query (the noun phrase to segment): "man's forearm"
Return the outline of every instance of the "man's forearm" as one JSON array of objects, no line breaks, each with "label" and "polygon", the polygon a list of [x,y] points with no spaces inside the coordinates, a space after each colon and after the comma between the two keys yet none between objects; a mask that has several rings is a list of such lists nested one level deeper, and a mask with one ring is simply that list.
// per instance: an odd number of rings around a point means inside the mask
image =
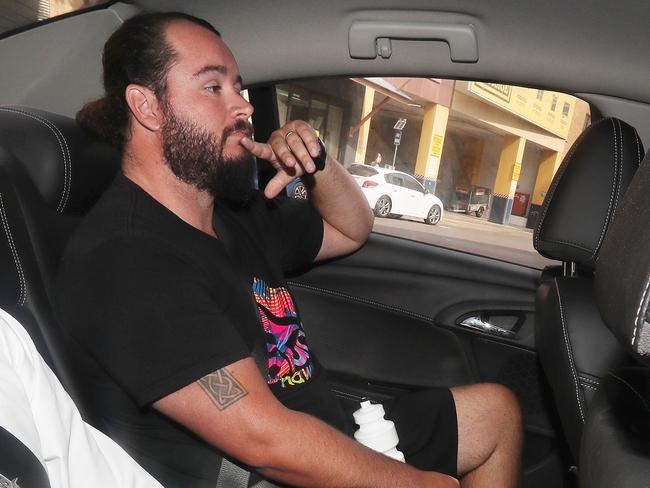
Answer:
[{"label": "man's forearm", "polygon": [[334,159],[328,156],[324,170],[312,175],[306,176],[310,199],[325,222],[333,227],[346,237],[361,245],[366,241],[372,228],[374,217],[365,197],[358,185],[347,171]]},{"label": "man's forearm", "polygon": [[[311,416],[297,412],[288,411],[286,419],[276,425],[277,432],[265,432],[273,440],[271,445],[264,443],[266,448],[264,453],[260,453],[260,459],[264,459],[257,468],[259,472],[273,479],[299,487],[340,488],[346,487],[371,488],[455,487],[459,486],[457,481],[449,476],[438,473],[420,471],[406,464],[398,462],[379,453],[374,452]],[[286,433],[279,424],[288,425],[291,431]]]}]

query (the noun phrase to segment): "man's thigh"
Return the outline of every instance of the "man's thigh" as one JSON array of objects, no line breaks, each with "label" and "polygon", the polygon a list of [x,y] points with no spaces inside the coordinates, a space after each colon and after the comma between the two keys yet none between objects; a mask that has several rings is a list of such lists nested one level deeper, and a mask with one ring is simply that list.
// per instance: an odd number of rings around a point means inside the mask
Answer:
[{"label": "man's thigh", "polygon": [[400,397],[392,404],[386,416],[395,423],[399,439],[398,449],[405,455],[407,463],[417,468],[430,471],[437,471],[457,477],[457,452],[458,434],[455,403],[452,394],[448,388],[434,388],[406,394]]}]

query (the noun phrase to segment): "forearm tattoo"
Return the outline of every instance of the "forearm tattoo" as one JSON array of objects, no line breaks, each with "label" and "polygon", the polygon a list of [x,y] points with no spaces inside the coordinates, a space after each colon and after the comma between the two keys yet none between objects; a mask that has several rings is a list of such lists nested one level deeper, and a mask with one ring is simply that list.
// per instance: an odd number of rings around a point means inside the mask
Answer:
[{"label": "forearm tattoo", "polygon": [[223,368],[198,379],[198,383],[221,412],[222,411],[232,405],[248,394],[247,390],[235,379],[233,375]]}]

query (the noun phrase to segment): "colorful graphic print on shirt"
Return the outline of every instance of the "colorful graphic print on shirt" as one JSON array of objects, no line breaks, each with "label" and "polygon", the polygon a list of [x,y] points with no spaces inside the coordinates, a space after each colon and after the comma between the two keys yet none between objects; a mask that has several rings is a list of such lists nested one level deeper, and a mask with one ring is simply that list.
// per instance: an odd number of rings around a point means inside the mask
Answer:
[{"label": "colorful graphic print on shirt", "polygon": [[273,288],[268,286],[263,280],[254,277],[252,286],[255,299],[266,337],[268,371],[266,380],[269,385],[279,383],[284,388],[302,384],[309,380],[313,373],[313,367],[304,331],[301,324],[292,298],[288,290],[284,287]]}]

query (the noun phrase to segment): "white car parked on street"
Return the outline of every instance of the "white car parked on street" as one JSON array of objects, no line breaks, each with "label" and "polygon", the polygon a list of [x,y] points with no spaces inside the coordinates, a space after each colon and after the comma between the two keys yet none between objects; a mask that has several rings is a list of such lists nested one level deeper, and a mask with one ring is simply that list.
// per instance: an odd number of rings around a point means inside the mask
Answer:
[{"label": "white car parked on street", "polygon": [[402,172],[363,164],[353,164],[347,169],[361,188],[376,216],[382,217],[393,216],[406,216],[424,219],[427,224],[436,225],[442,218],[443,208],[441,200],[433,194],[429,192],[412,176]]}]

